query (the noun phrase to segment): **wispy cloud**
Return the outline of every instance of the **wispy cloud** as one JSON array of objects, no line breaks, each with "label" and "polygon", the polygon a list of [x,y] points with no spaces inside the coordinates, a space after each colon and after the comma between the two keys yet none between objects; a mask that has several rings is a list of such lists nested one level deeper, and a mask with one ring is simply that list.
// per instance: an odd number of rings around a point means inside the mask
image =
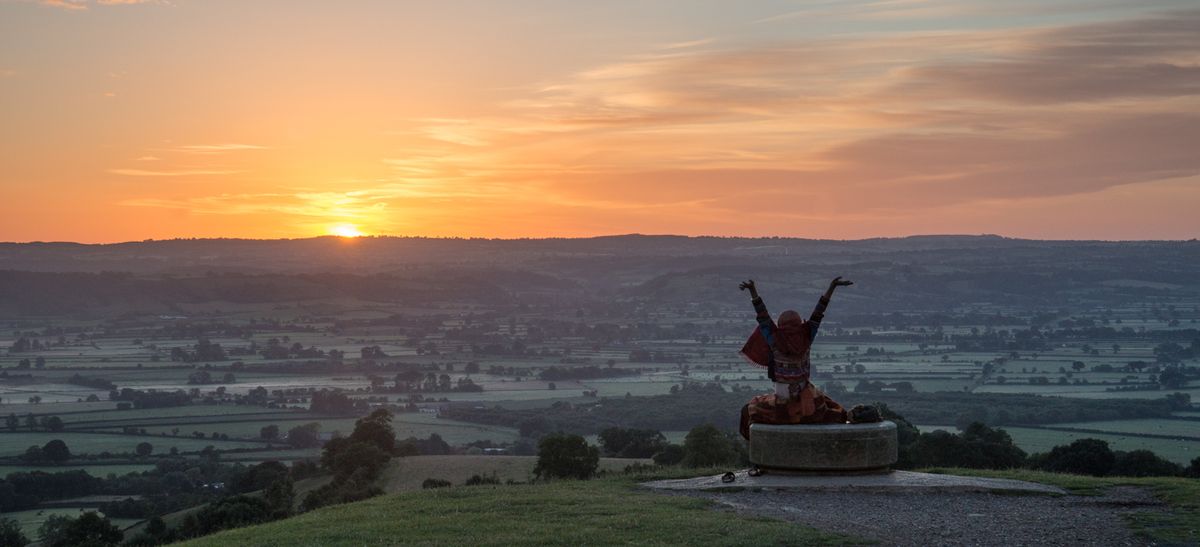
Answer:
[{"label": "wispy cloud", "polygon": [[[792,42],[752,47],[658,51],[582,71],[571,78],[539,86],[528,98],[510,103],[507,118],[472,121],[472,139],[492,144],[486,153],[420,156],[393,163],[406,177],[459,180],[472,168],[488,174],[480,179],[514,181],[541,190],[540,201],[653,206],[662,203],[691,203],[721,209],[746,195],[783,196],[844,211],[929,208],[988,200],[1091,193],[1114,187],[1200,173],[1200,157],[1190,150],[1200,137],[1200,70],[1194,61],[1200,53],[1200,9],[1116,22],[1017,30],[912,33]],[[885,2],[893,9],[914,9],[925,2]]]},{"label": "wispy cloud", "polygon": [[132,5],[141,4],[163,4],[168,3],[164,0],[36,0],[39,4],[51,7],[70,10],[85,10],[94,5],[103,6]]},{"label": "wispy cloud", "polygon": [[229,152],[270,149],[269,147],[251,144],[233,143],[222,143],[220,144],[210,144],[188,145],[179,146],[172,149],[174,151],[196,154],[220,154]]},{"label": "wispy cloud", "polygon": [[107,172],[114,174],[127,176],[148,177],[175,177],[198,176],[218,176],[236,174],[242,172],[235,170],[184,169],[176,170],[154,170],[132,169],[111,169]]},{"label": "wispy cloud", "polygon": [[[1153,187],[1158,196],[1186,195],[1184,181],[1200,173],[1200,67],[1200,9],[1096,23],[987,30],[895,32],[771,42],[697,41],[648,47],[647,51],[539,83],[484,117],[408,119],[412,126],[388,135],[404,141],[378,159],[387,170],[377,178],[345,184],[354,191],[333,192],[292,187],[273,192],[126,201],[125,205],[177,209],[212,215],[266,215],[305,225],[330,219],[383,228],[445,226],[445,234],[484,233],[501,236],[536,219],[543,226],[565,226],[556,234],[611,232],[613,228],[670,231],[681,225],[780,233],[806,233],[788,227],[820,225],[870,234],[869,222],[896,233],[954,229],[947,219],[972,227],[972,208],[987,212],[987,226],[1002,226],[1004,210],[1070,208],[1072,218],[1087,218],[1075,202],[1094,204],[1099,196],[1128,196],[1132,188]],[[187,158],[182,169],[110,171],[122,175],[234,174],[237,163],[199,169],[197,156],[264,150],[267,146],[228,143],[178,146],[160,151],[168,159]],[[952,15],[959,5],[941,1],[892,0],[860,3],[880,12]],[[812,4],[814,10],[843,10],[841,1]]]}]

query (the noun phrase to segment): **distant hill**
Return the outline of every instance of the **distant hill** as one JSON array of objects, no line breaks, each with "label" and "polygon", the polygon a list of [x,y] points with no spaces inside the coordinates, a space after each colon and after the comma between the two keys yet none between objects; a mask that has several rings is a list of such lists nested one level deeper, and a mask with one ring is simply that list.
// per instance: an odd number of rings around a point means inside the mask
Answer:
[{"label": "distant hill", "polygon": [[731,238],[629,235],[580,239],[491,240],[372,237],[352,239],[329,237],[295,240],[176,240],[97,245],[66,243],[0,244],[0,312],[34,315],[85,313],[167,313],[182,303],[215,302],[272,303],[338,298],[417,304],[451,296],[492,306],[536,302],[574,303],[577,308],[622,301],[667,305],[679,303],[734,305],[744,300],[736,289],[738,280],[755,277],[768,300],[806,308],[830,277],[846,274],[859,284],[838,298],[841,312],[941,311],[957,307],[987,305],[1051,307],[1086,301],[1112,306],[1168,294],[1178,301],[1200,296],[1200,241],[1155,242],[1039,241],[985,236],[937,236],[841,241],[782,238]]}]

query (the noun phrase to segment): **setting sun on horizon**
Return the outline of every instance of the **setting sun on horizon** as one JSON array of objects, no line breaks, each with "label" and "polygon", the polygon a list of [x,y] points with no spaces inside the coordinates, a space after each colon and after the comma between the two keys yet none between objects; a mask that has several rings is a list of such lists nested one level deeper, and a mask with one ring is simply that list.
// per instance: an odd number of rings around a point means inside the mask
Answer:
[{"label": "setting sun on horizon", "polygon": [[[290,238],[368,232],[398,236],[567,237],[628,233],[745,236],[771,235],[841,239],[949,233],[1060,239],[1189,239],[1200,235],[1195,209],[1200,202],[1200,77],[1197,68],[1200,9],[1177,0],[1092,5],[1070,1],[736,2],[697,5],[689,1],[579,3],[575,2],[329,3],[194,1],[0,0],[0,186],[10,198],[0,202],[0,241],[108,242],[183,237]],[[352,229],[340,227],[346,218],[361,219]]]},{"label": "setting sun on horizon", "polygon": [[352,224],[337,224],[329,228],[328,234],[346,238],[354,238],[366,235],[358,229],[358,227]]}]

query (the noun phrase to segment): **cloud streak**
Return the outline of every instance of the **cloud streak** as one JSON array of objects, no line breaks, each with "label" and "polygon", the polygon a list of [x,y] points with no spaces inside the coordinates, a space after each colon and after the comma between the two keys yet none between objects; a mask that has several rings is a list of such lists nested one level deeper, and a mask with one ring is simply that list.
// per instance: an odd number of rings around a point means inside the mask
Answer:
[{"label": "cloud streak", "polygon": [[91,6],[113,6],[126,5],[149,4],[159,4],[166,3],[161,0],[37,0],[40,5],[67,10],[87,10]]},{"label": "cloud streak", "polygon": [[118,175],[140,177],[181,177],[204,176],[219,176],[236,174],[242,172],[235,170],[197,169],[161,170],[127,169],[109,169],[109,173]]},{"label": "cloud streak", "polygon": [[[343,185],[354,190],[333,192],[287,185],[277,191],[127,200],[123,205],[183,210],[206,215],[275,215],[306,226],[324,219],[353,221],[374,232],[434,226],[444,234],[516,235],[533,220],[560,235],[642,230],[739,233],[815,235],[815,225],[856,237],[934,228],[946,232],[948,219],[970,226],[1001,226],[1005,209],[1043,213],[1054,204],[1069,208],[1076,219],[1088,218],[1073,202],[1095,204],[1098,196],[1125,196],[1153,186],[1156,196],[1186,196],[1186,184],[1163,184],[1200,175],[1200,52],[1200,10],[1186,10],[1097,23],[981,30],[882,32],[811,39],[737,42],[709,39],[647,47],[645,51],[537,83],[482,116],[406,117],[409,127],[387,134],[399,143],[376,158],[382,174]],[[113,169],[110,173],[128,176],[217,176],[238,174],[224,165],[195,167],[209,156],[243,160],[238,153],[271,150],[255,144],[221,143],[177,146],[166,151],[195,161],[177,170]],[[937,1],[893,0],[858,4],[875,10],[850,17],[955,17],[960,10],[999,9]],[[843,2],[828,2],[762,24],[815,15],[845,17]],[[987,223],[973,224],[972,209],[988,212]]]}]

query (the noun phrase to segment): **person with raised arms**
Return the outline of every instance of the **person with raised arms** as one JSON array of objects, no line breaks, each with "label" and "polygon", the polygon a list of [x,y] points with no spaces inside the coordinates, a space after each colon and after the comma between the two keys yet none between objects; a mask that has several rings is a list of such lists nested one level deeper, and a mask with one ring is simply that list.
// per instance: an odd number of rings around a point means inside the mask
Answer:
[{"label": "person with raised arms", "polygon": [[767,368],[769,377],[774,384],[774,392],[756,396],[742,408],[740,426],[741,435],[749,440],[750,423],[794,424],[846,423],[848,418],[846,410],[815,387],[809,380],[811,372],[810,349],[833,293],[837,287],[851,286],[853,282],[838,277],[833,280],[807,320],[794,310],[787,310],[779,315],[778,321],[772,320],[753,280],[742,282],[739,288],[750,292],[757,318],[757,326],[739,353],[753,364]]}]

